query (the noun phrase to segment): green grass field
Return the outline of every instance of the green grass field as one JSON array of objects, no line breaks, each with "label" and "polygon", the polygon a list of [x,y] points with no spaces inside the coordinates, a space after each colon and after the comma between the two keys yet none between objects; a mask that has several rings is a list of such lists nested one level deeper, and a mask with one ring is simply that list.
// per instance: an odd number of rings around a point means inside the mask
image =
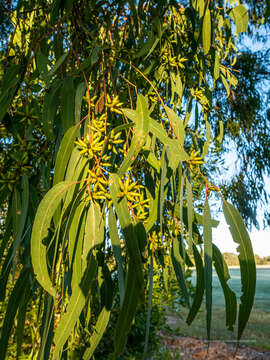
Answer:
[{"label": "green grass field", "polygon": [[[256,295],[254,305],[248,324],[242,337],[241,343],[255,348],[260,348],[266,350],[270,350],[270,269],[257,269],[257,282]],[[185,322],[188,313],[187,309],[179,308],[179,311],[168,310],[168,325],[171,331],[179,335],[184,335],[202,338],[206,338],[206,317],[203,303],[199,314],[189,327]],[[217,277],[213,278],[213,303],[212,324],[211,339],[216,340],[229,341],[236,342],[236,327],[234,332],[228,331],[225,325],[225,313],[223,293],[219,284]],[[231,277],[230,284],[232,288],[237,293],[238,301],[241,294],[240,272],[239,269],[230,269]]]}]

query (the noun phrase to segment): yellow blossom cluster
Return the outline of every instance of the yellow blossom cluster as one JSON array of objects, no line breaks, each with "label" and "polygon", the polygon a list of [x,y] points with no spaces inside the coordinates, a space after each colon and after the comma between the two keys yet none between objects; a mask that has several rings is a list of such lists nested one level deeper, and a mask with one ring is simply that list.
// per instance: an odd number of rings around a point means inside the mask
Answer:
[{"label": "yellow blossom cluster", "polygon": [[193,168],[198,166],[199,165],[204,163],[204,160],[202,156],[199,156],[199,151],[194,151],[194,149],[191,153],[190,157],[186,162],[191,172],[192,170],[193,172]]},{"label": "yellow blossom cluster", "polygon": [[118,195],[119,198],[126,197],[129,203],[130,208],[132,212],[133,219],[136,221],[136,220],[143,221],[145,220],[148,214],[148,206],[149,208],[148,202],[149,200],[144,198],[143,186],[138,184],[137,182],[132,180],[130,175],[128,174],[127,174],[124,179],[119,181],[120,189],[121,190],[119,194]]}]

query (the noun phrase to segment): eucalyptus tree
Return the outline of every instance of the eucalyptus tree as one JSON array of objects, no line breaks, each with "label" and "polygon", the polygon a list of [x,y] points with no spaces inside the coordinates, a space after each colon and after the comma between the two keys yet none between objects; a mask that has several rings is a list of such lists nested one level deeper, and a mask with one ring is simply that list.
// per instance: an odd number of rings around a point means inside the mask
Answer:
[{"label": "eucalyptus tree", "polygon": [[[218,119],[218,132],[210,119],[213,110],[212,93],[218,87],[229,96],[232,88],[238,84],[234,69],[238,56],[237,42],[239,34],[247,30],[248,16],[245,7],[237,1],[216,3],[202,0],[189,2],[167,1],[25,1],[11,2],[3,8],[10,33],[1,53],[1,94],[0,98],[1,144],[1,201],[4,211],[5,230],[1,234],[1,254],[3,258],[1,277],[1,300],[5,299],[5,291],[11,273],[15,274],[0,338],[1,358],[5,358],[12,327],[17,324],[17,355],[21,354],[24,327],[33,299],[38,302],[36,327],[41,326],[35,336],[36,349],[32,355],[42,359],[57,359],[77,356],[90,360],[109,323],[112,312],[118,313],[111,359],[117,359],[124,349],[138,304],[147,301],[146,345],[149,335],[154,267],[159,268],[164,280],[165,290],[168,268],[173,269],[186,302],[190,309],[187,320],[190,325],[198,312],[205,292],[207,336],[210,340],[212,297],[212,264],[217,272],[225,295],[227,328],[233,329],[237,316],[236,296],[227,283],[229,275],[227,266],[219,250],[212,242],[212,228],[218,225],[211,217],[209,198],[217,193],[233,238],[239,245],[238,249],[242,280],[242,294],[238,314],[238,341],[241,337],[249,317],[255,294],[256,272],[251,243],[240,214],[223,196],[220,190],[210,178],[213,167],[208,161],[223,139],[223,122]],[[194,300],[190,299],[185,280],[186,268],[196,265],[197,283]]]}]

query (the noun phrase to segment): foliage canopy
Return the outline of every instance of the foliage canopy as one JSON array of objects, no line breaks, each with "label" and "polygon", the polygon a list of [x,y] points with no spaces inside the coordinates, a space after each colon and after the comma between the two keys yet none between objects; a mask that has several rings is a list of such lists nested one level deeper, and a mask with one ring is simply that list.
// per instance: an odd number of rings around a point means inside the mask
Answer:
[{"label": "foliage canopy", "polygon": [[[158,272],[166,290],[168,269],[173,269],[189,310],[187,322],[192,323],[206,293],[207,333],[210,339],[212,296],[212,264],[216,268],[226,299],[226,325],[231,330],[235,324],[237,312],[236,297],[227,282],[229,278],[228,268],[219,250],[212,242],[212,228],[218,224],[211,217],[209,199],[216,194],[220,197],[226,219],[238,248],[242,280],[242,294],[238,317],[238,340],[242,334],[249,317],[255,294],[256,272],[251,242],[239,212],[223,198],[219,188],[209,178],[216,163],[211,162],[211,155],[217,152],[223,138],[223,121],[213,124],[213,93],[217,87],[229,96],[238,82],[234,70],[239,53],[236,45],[239,34],[248,29],[248,12],[240,2],[171,1],[56,1],[19,1],[5,9],[9,26],[8,40],[1,54],[1,92],[0,97],[1,145],[1,200],[4,222],[0,249],[3,260],[1,276],[1,301],[5,296],[5,290],[11,271],[16,274],[0,339],[1,359],[5,358],[10,332],[17,316],[18,350],[20,355],[28,303],[38,296],[37,324],[42,326],[36,337],[39,359],[79,356],[84,359],[91,359],[109,323],[113,310],[118,313],[111,359],[117,359],[124,349],[137,306],[148,296],[148,320],[146,326],[146,344],[149,331],[154,271]],[[186,268],[195,264],[198,278],[194,300],[190,299],[185,279]]]}]

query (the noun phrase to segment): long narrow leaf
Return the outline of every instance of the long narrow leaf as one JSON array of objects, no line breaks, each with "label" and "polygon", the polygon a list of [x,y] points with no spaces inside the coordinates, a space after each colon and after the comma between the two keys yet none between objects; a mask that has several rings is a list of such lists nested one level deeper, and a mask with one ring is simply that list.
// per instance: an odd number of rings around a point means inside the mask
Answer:
[{"label": "long narrow leaf", "polygon": [[193,243],[193,251],[196,269],[196,289],[194,299],[189,313],[186,321],[188,325],[190,325],[196,316],[201,306],[203,299],[204,291],[205,287],[203,262],[199,253],[196,246]]},{"label": "long narrow leaf", "polygon": [[231,289],[227,283],[230,278],[230,276],[227,265],[219,249],[213,244],[213,259],[215,268],[220,282],[222,287],[225,299],[226,315],[226,325],[229,330],[233,331],[233,327],[235,323],[237,314],[237,301],[235,293]]},{"label": "long narrow leaf", "polygon": [[80,284],[75,285],[72,290],[72,294],[69,302],[67,308],[66,313],[62,317],[55,333],[55,348],[53,356],[53,359],[59,359],[59,354],[61,353],[62,349],[75,325],[85,305],[88,294],[91,287],[92,281],[96,275],[97,267],[97,263],[93,255],[91,255],[88,266],[85,272],[82,280]]},{"label": "long narrow leaf", "polygon": [[53,296],[55,296],[56,292],[51,281],[48,271],[46,256],[47,258],[47,251],[46,246],[42,243],[47,237],[49,228],[51,224],[52,218],[61,201],[72,184],[65,182],[60,182],[51,189],[45,196],[42,200],[38,208],[33,226],[32,234],[31,239],[31,258],[33,269],[37,279],[40,284],[47,292]]},{"label": "long narrow leaf", "polygon": [[241,303],[239,307],[238,326],[238,340],[240,339],[247,323],[251,312],[254,301],[256,286],[256,268],[252,246],[249,236],[241,216],[235,207],[226,201],[224,199],[223,204],[223,210],[225,217],[226,221],[230,227],[229,226],[234,242],[239,243],[238,250],[239,254],[238,256],[240,264],[241,277],[242,289]]},{"label": "long narrow leaf", "polygon": [[29,272],[23,269],[10,295],[9,300],[6,311],[4,322],[1,330],[0,347],[1,351],[0,352],[0,360],[6,360],[6,355],[7,347],[15,317],[20,304],[20,300],[24,293],[24,289],[27,283],[27,277],[29,276]]},{"label": "long narrow leaf", "polygon": [[173,237],[172,257],[172,261],[176,277],[178,281],[180,288],[182,292],[187,305],[190,307],[190,301],[188,292],[185,279],[184,272],[184,261],[182,257],[181,256],[179,249],[180,246],[179,241],[177,237]]},{"label": "long narrow leaf", "polygon": [[145,359],[147,353],[149,338],[150,327],[151,315],[152,304],[153,286],[153,278],[154,274],[153,263],[153,258],[151,250],[150,251],[150,259],[149,278],[149,289],[148,298],[147,315],[146,328],[145,343],[144,348],[143,359]]},{"label": "long narrow leaf", "polygon": [[90,360],[103,335],[107,327],[110,317],[110,311],[105,308],[104,306],[101,312],[98,317],[97,322],[92,335],[90,338],[90,347],[87,349],[83,355],[83,360]]},{"label": "long narrow leaf", "polygon": [[211,321],[212,313],[212,257],[213,253],[212,246],[212,233],[211,222],[210,211],[207,198],[206,197],[204,208],[203,230],[204,242],[204,251],[205,273],[205,280],[206,302],[206,312],[207,332],[207,336],[210,340]]},{"label": "long narrow leaf", "polygon": [[113,252],[117,265],[118,282],[119,286],[120,300],[120,305],[122,306],[124,299],[125,290],[124,279],[124,278],[121,249],[120,239],[118,233],[117,225],[114,213],[113,212],[112,208],[110,208],[109,211],[109,232],[113,250]]}]

